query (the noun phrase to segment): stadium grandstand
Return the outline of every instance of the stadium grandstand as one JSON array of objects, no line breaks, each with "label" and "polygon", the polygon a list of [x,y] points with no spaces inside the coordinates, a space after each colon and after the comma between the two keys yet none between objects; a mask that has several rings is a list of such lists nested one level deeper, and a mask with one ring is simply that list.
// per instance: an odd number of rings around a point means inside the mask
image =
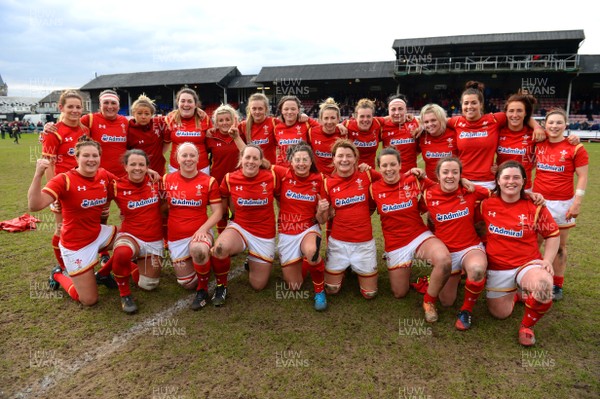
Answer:
[{"label": "stadium grandstand", "polygon": [[98,93],[109,88],[117,90],[123,99],[121,113],[128,114],[130,105],[140,94],[145,93],[156,100],[160,111],[164,113],[174,108],[174,95],[183,86],[193,87],[199,94],[204,108],[209,113],[219,104],[227,102],[243,110],[245,100],[252,92],[263,91],[275,104],[283,95],[296,95],[302,100],[305,112],[315,116],[318,103],[329,96],[334,97],[342,106],[343,116],[349,116],[356,101],[363,97],[374,99],[379,106],[378,112],[386,114],[385,100],[390,94],[402,93],[407,97],[410,112],[414,113],[426,103],[434,102],[443,106],[450,115],[460,112],[459,97],[466,81],[477,80],[485,84],[486,112],[501,110],[507,97],[519,90],[526,90],[537,98],[536,116],[542,116],[552,107],[563,107],[569,112],[571,129],[583,128],[597,132],[600,128],[600,55],[582,55],[577,52],[585,36],[583,30],[453,36],[394,40],[392,47],[396,55],[395,60],[373,62],[263,67],[257,75],[243,75],[236,66],[104,75],[98,76],[80,89],[90,93],[93,109],[97,109]]}]

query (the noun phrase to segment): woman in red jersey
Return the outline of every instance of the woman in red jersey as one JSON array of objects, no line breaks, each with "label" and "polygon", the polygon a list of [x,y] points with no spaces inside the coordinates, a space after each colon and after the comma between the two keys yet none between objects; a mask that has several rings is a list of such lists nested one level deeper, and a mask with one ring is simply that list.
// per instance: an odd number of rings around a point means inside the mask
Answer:
[{"label": "woman in red jersey", "polygon": [[464,301],[455,324],[456,329],[463,331],[471,327],[473,307],[485,286],[485,275],[487,264],[485,249],[475,229],[475,210],[481,201],[490,196],[490,190],[480,186],[474,186],[474,191],[469,191],[462,186],[461,181],[462,164],[458,158],[449,157],[439,160],[436,173],[438,183],[425,190],[423,195],[431,220],[435,227],[435,234],[443,243],[450,253],[452,262],[451,275],[439,294],[440,303],[444,306],[450,306],[455,302],[462,271],[466,272],[465,293]]},{"label": "woman in red jersey", "polygon": [[425,131],[419,138],[419,144],[422,158],[425,164],[425,169],[427,177],[432,180],[437,181],[436,168],[440,159],[455,156],[457,151],[456,147],[455,132],[447,127],[447,118],[445,110],[437,104],[427,104],[420,110],[420,119]]},{"label": "woman in red jersey", "polygon": [[[560,241],[558,228],[548,209],[544,206],[534,204],[530,199],[526,198],[524,189],[526,174],[524,167],[516,161],[507,161],[499,166],[496,176],[496,196],[484,200],[481,204],[481,214],[487,228],[487,240],[486,249],[488,260],[487,282],[486,284],[488,309],[493,316],[500,319],[506,318],[512,314],[515,301],[515,293],[518,287],[527,295],[525,310],[519,331],[519,342],[526,347],[535,344],[535,336],[532,329],[536,322],[552,307],[552,288],[553,262],[558,250]],[[537,237],[539,233],[545,239],[545,248],[543,258],[538,248]]]},{"label": "woman in red jersey", "polygon": [[[223,209],[216,179],[200,171],[198,167],[199,155],[196,144],[185,142],[177,145],[176,160],[179,170],[164,176],[163,181],[163,188],[166,195],[168,210],[168,245],[178,283],[186,289],[196,289],[197,293],[191,305],[191,310],[199,310],[207,306],[208,296],[208,280],[211,267],[210,248],[213,242],[213,235],[212,228],[222,217]],[[219,297],[215,303],[218,307],[224,299]],[[211,210],[211,215],[206,214],[209,206]]]},{"label": "woman in red jersey", "polygon": [[[447,126],[455,131],[456,144],[459,158],[463,164],[463,176],[477,185],[481,185],[489,189],[493,189],[495,185],[493,169],[494,161],[499,141],[499,132],[502,127],[506,126],[507,122],[506,114],[502,112],[498,113],[483,114],[484,99],[483,94],[484,85],[475,81],[468,81],[461,97],[462,115],[453,117],[448,120]],[[534,135],[540,140],[545,137],[544,130],[531,117],[527,123],[533,130]]]},{"label": "woman in red jersey", "polygon": [[343,135],[347,135],[347,129],[340,124],[340,110],[338,105],[333,98],[329,98],[319,105],[319,125],[309,129],[308,133],[309,143],[314,153],[316,167],[318,171],[328,176],[332,174],[334,168],[332,160],[333,160],[331,149],[336,140],[340,139]]},{"label": "woman in red jersey", "polygon": [[428,230],[421,217],[419,207],[419,201],[423,190],[426,186],[420,179],[412,175],[401,174],[401,161],[399,152],[393,146],[382,149],[378,157],[378,164],[382,178],[371,185],[371,195],[376,204],[380,217],[385,246],[387,266],[392,290],[395,298],[402,298],[408,293],[410,276],[413,259],[426,262],[432,269],[429,285],[423,301],[423,307],[426,321],[432,323],[438,320],[438,316],[435,304],[442,288],[450,276],[451,266],[451,257],[445,245]]},{"label": "woman in red jersey", "polygon": [[127,146],[131,149],[138,149],[144,151],[147,155],[149,159],[149,168],[155,171],[162,176],[165,174],[165,158],[163,153],[165,134],[165,125],[163,116],[155,116],[156,108],[153,100],[142,94],[138,98],[131,106],[131,114],[134,118],[129,121],[127,139]]},{"label": "woman in red jersey", "polygon": [[264,156],[260,147],[255,144],[248,144],[240,154],[239,169],[225,175],[220,187],[224,208],[231,211],[232,217],[227,227],[218,237],[212,249],[213,256],[228,264],[231,256],[248,250],[249,283],[256,290],[261,290],[266,287],[271,273],[275,250],[275,225],[274,198],[279,192],[279,181]]},{"label": "woman in red jersey", "polygon": [[179,165],[177,159],[177,149],[179,145],[185,142],[193,143],[197,148],[199,156],[197,166],[199,170],[210,176],[210,170],[208,154],[206,146],[206,131],[211,128],[211,121],[201,109],[200,101],[196,92],[190,88],[183,88],[176,94],[177,109],[168,114],[165,118],[166,129],[164,154],[171,147],[169,163],[169,172],[172,173],[179,169]]},{"label": "woman in red jersey", "polygon": [[331,234],[328,239],[327,258],[325,272],[325,288],[328,294],[335,294],[340,291],[346,269],[350,267],[358,276],[360,291],[364,298],[369,299],[374,298],[377,293],[377,266],[375,241],[372,234],[371,215],[375,205],[370,200],[368,192],[371,182],[378,174],[368,170],[363,172],[358,169],[359,150],[349,140],[339,139],[332,148],[334,168],[332,176],[325,179],[325,188],[331,208],[335,213],[331,225]]},{"label": "woman in red jersey", "polygon": [[42,190],[41,179],[45,172],[51,165],[49,160],[45,159],[38,160],[34,177],[28,192],[29,210],[39,211],[59,200],[63,219],[61,233],[60,250],[65,266],[66,274],[61,271],[52,271],[51,280],[56,290],[60,284],[72,298],[88,306],[95,304],[98,299],[98,291],[93,267],[98,263],[98,252],[111,247],[117,231],[115,226],[100,225],[100,219],[103,209],[108,203],[111,197],[109,186],[110,181],[116,178],[113,174],[100,167],[101,145],[83,135],[75,147],[75,155],[78,167],[53,177]]},{"label": "woman in red jersey", "polygon": [[289,163],[287,159],[287,147],[298,144],[303,141],[307,142],[307,135],[309,128],[318,126],[318,122],[310,118],[306,122],[301,122],[301,101],[295,96],[291,96],[287,95],[282,97],[279,102],[277,108],[282,120],[275,125],[275,137],[278,151],[276,164],[287,167]]},{"label": "woman in red jersey", "polygon": [[417,167],[417,156],[419,151],[418,140],[414,137],[414,133],[419,127],[419,122],[412,118],[409,122],[407,119],[407,102],[403,95],[393,95],[388,100],[388,115],[384,120],[381,133],[381,139],[383,148],[394,146],[399,152],[402,160],[401,169],[401,174]]},{"label": "woman in red jersey", "polygon": [[[75,156],[75,147],[80,137],[89,134],[89,129],[82,125],[80,121],[83,108],[83,98],[77,91],[71,90],[67,90],[61,94],[58,103],[58,107],[61,112],[60,120],[56,125],[56,130],[47,134],[43,135],[42,152],[42,158],[50,160],[50,165],[46,170],[45,175],[48,182],[58,174],[66,172],[78,166]],[[56,226],[52,241],[53,250],[58,263],[57,267],[53,269],[52,274],[65,270],[65,266],[60,254],[59,242],[63,218],[58,201],[50,206],[51,209],[55,216]]]},{"label": "woman in red jersey", "polygon": [[[536,174],[533,186],[533,190],[543,195],[547,200],[546,205],[550,211],[560,230],[560,243],[558,254],[554,260],[553,268],[554,272],[553,293],[554,300],[561,300],[563,295],[562,289],[567,263],[567,245],[570,228],[575,226],[575,219],[579,214],[588,179],[588,169],[589,159],[588,154],[582,144],[571,145],[563,135],[567,126],[567,117],[565,111],[561,109],[554,109],[546,114],[545,128],[549,139],[536,145]],[[577,178],[577,183],[574,191],[574,178],[575,174]]]},{"label": "woman in red jersey", "polygon": [[[239,134],[237,112],[229,105],[222,105],[214,111],[212,118],[212,122],[215,127],[212,131],[212,134],[207,138],[206,143],[209,154],[211,174],[216,180],[219,186],[227,173],[232,172],[236,169],[238,164],[240,151],[244,148],[245,144]],[[222,218],[217,225],[217,229],[219,234],[225,229],[229,215],[225,211]]]},{"label": "woman in red jersey", "polygon": [[130,277],[133,277],[139,288],[150,291],[156,288],[159,283],[163,254],[162,224],[160,195],[158,182],[151,182],[147,174],[150,161],[148,156],[144,151],[136,149],[126,151],[124,161],[127,176],[113,182],[110,189],[117,204],[121,211],[122,224],[113,247],[113,255],[109,261],[112,267],[113,273],[119,289],[123,312],[130,314],[135,313],[138,309],[131,295],[129,284]]},{"label": "woman in red jersey", "polygon": [[325,223],[328,215],[329,204],[325,197],[323,181],[323,175],[317,171],[314,155],[309,145],[305,143],[301,143],[290,148],[288,152],[289,161],[291,166],[287,168],[275,165],[274,170],[281,185],[281,194],[279,198],[278,231],[278,251],[284,280],[292,290],[299,290],[307,273],[310,271],[315,293],[315,309],[319,311],[325,310],[327,306],[324,290],[324,262],[320,256],[321,230],[320,224]]},{"label": "woman in red jersey", "polygon": [[241,134],[244,138],[246,143],[260,145],[266,159],[272,164],[276,164],[276,154],[277,146],[275,140],[275,126],[280,120],[269,115],[270,106],[269,99],[262,93],[254,93],[249,97],[246,111],[247,115],[247,119],[239,124],[238,129]]},{"label": "woman in red jersey", "polygon": [[380,117],[375,117],[375,105],[373,101],[368,99],[364,99],[359,100],[355,108],[354,119],[345,120],[343,124],[348,130],[348,138],[358,149],[360,156],[357,164],[365,163],[374,169],[376,154],[379,146],[384,118]]}]

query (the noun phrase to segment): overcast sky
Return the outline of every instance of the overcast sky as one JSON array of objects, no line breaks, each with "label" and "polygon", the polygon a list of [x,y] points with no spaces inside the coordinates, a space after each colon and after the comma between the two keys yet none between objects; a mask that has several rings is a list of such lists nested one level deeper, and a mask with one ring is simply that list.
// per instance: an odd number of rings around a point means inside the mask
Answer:
[{"label": "overcast sky", "polygon": [[329,1],[325,0],[283,1],[243,1],[231,0],[159,1],[157,7],[151,1],[106,0],[102,1],[52,0],[0,0],[0,76],[9,86],[8,96],[43,97],[54,89],[79,88],[98,75],[147,71],[229,66],[237,66],[242,74],[257,74],[262,66],[381,61],[392,61],[395,55],[391,47],[395,39],[497,33],[583,29],[586,37],[580,48],[579,54],[600,54],[600,16],[595,8],[578,1],[559,1],[529,2],[521,0],[497,2],[452,0],[398,1]]}]

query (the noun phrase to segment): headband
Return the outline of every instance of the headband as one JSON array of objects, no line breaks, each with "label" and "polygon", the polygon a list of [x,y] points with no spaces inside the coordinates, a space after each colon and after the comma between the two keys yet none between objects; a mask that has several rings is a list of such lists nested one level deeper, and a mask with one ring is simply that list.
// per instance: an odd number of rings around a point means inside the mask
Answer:
[{"label": "headband", "polygon": [[100,95],[100,97],[99,98],[101,103],[105,100],[109,100],[114,101],[118,103],[120,103],[119,97],[115,94],[111,93],[107,93]]}]

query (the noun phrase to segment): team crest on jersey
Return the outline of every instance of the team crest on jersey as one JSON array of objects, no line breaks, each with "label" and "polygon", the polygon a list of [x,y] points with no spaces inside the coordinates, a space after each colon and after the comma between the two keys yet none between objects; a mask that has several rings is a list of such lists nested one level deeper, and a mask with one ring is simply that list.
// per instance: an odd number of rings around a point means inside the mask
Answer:
[{"label": "team crest on jersey", "polygon": [[364,190],[364,187],[362,185],[363,180],[359,178],[356,181],[356,182],[358,185],[358,190]]},{"label": "team crest on jersey", "polygon": [[101,179],[99,183],[101,184],[105,192],[107,191],[106,185],[106,181],[103,179]]},{"label": "team crest on jersey", "polygon": [[561,156],[561,157],[559,161],[561,162],[565,162],[566,160],[566,158],[565,158],[568,153],[566,150],[563,150],[560,152]]},{"label": "team crest on jersey", "polygon": [[407,184],[405,184],[402,189],[403,189],[405,193],[405,197],[407,198],[411,198],[412,196],[410,189],[410,186]]},{"label": "team crest on jersey", "polygon": [[520,221],[519,226],[525,226],[528,219],[527,215],[523,214],[520,214],[518,217]]},{"label": "team crest on jersey", "polygon": [[301,135],[302,134],[301,130],[301,126],[299,125],[297,125],[296,127],[297,133],[297,135]]},{"label": "team crest on jersey", "polygon": [[268,135],[269,133],[269,131],[268,126],[264,125],[266,126],[263,126],[264,131],[264,135]]},{"label": "team crest on jersey", "polygon": [[317,187],[318,183],[315,181],[314,181],[310,184],[312,184],[312,190],[313,192],[317,192]]},{"label": "team crest on jersey", "polygon": [[528,140],[530,136],[526,134],[526,135],[523,136],[523,139],[522,144],[527,144],[528,142]]},{"label": "team crest on jersey", "polygon": [[466,200],[465,200],[463,195],[462,194],[458,194],[460,195],[457,195],[458,200],[459,198],[460,204],[462,204],[466,203]]},{"label": "team crest on jersey", "polygon": [[267,184],[268,183],[265,182],[261,183],[261,185],[263,189],[262,194],[267,194]]},{"label": "team crest on jersey", "polygon": [[453,148],[453,138],[449,138],[447,139],[448,143],[448,148]]},{"label": "team crest on jersey", "polygon": [[203,187],[201,184],[197,184],[199,185],[195,186],[197,190],[196,195],[197,196],[201,196],[201,191]]}]

